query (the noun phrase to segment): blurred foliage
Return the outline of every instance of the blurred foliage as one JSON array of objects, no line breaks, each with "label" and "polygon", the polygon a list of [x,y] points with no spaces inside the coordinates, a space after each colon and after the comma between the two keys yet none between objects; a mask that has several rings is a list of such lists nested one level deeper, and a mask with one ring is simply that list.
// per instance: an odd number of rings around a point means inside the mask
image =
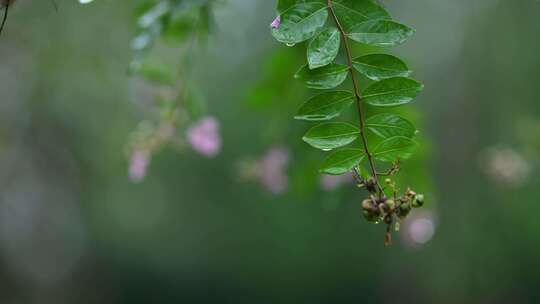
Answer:
[{"label": "blurred foliage", "polygon": [[[468,303],[539,302],[535,288],[540,278],[537,255],[540,228],[533,215],[539,212],[535,188],[538,183],[538,93],[536,89],[539,42],[534,38],[540,27],[538,1],[381,1],[395,15],[417,29],[417,35],[395,52],[408,59],[427,88],[416,105],[399,114],[414,122],[420,131],[420,150],[403,168],[402,184],[412,183],[428,195],[427,215],[437,224],[434,238],[422,246],[411,246],[403,232],[389,251],[380,243],[380,230],[361,220],[360,196],[363,190],[341,187],[329,192],[321,188],[317,169],[324,157],[299,140],[308,125],[292,119],[302,102],[311,95],[292,77],[307,55],[301,50],[278,46],[267,31],[275,15],[273,0],[232,0],[216,2],[212,10],[213,21],[207,38],[186,55],[182,40],[171,43],[161,37],[144,59],[154,76],[147,80],[126,72],[134,57],[129,42],[144,30],[136,25],[138,18],[157,1],[139,9],[141,1],[98,1],[82,6],[73,1],[59,1],[58,13],[45,1],[16,1],[0,41],[0,166],[0,253],[1,303],[213,303],[218,302],[261,303]],[[185,76],[186,62],[190,65],[189,81],[208,111],[222,122],[223,150],[213,160],[194,153],[180,153],[166,145],[154,159],[143,184],[132,184],[126,176],[125,140],[141,120],[160,121],[159,95],[176,96],[176,77]],[[256,183],[246,182],[238,176],[237,162],[262,158],[272,146],[287,146],[291,157],[286,171],[291,180],[288,192],[275,196]],[[500,159],[521,176],[523,162],[529,169],[519,183],[501,183]],[[364,53],[374,50],[359,45],[355,52]]]}]

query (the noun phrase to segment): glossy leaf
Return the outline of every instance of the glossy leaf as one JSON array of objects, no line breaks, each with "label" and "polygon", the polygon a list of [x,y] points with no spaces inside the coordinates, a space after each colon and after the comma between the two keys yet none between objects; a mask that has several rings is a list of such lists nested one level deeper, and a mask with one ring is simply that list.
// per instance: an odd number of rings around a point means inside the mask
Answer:
[{"label": "glossy leaf", "polygon": [[364,150],[360,149],[342,149],[344,150],[337,151],[331,154],[323,163],[321,167],[320,172],[325,174],[338,175],[344,174],[351,171],[355,167],[359,165],[365,157]]},{"label": "glossy leaf", "polygon": [[355,69],[370,79],[377,81],[384,79],[395,77],[406,77],[410,75],[411,71],[409,71],[408,66],[400,59],[394,56],[386,54],[370,54],[354,59],[354,65]]},{"label": "glossy leaf", "polygon": [[304,3],[299,3],[292,6],[283,12],[280,17],[281,21],[279,27],[272,29],[272,33],[277,41],[291,45],[310,39],[324,26],[328,17],[328,11],[325,5],[319,2],[306,2]]},{"label": "glossy leaf", "polygon": [[399,136],[389,138],[380,143],[372,152],[374,158],[381,161],[387,162],[391,162],[395,161],[399,159],[406,159],[411,157],[415,150],[417,145],[414,141],[406,137]]},{"label": "glossy leaf", "polygon": [[335,91],[331,92],[327,92],[317,95],[306,102],[299,110],[294,119],[318,121],[319,120],[329,120],[340,115],[342,111],[353,103],[355,99],[353,93],[346,91]]},{"label": "glossy leaf", "polygon": [[355,26],[363,22],[373,19],[390,19],[390,16],[386,10],[371,0],[334,0],[334,10],[341,24],[347,33]]},{"label": "glossy leaf", "polygon": [[303,138],[304,141],[314,147],[322,150],[327,151],[347,145],[357,139],[359,133],[359,129],[351,124],[340,122],[332,122],[330,123],[323,123],[312,128],[307,132]]},{"label": "glossy leaf", "polygon": [[401,77],[396,77],[387,79],[374,83],[364,90],[363,100],[367,103],[374,106],[387,107],[402,105],[411,102],[423,88],[423,85],[412,79]]},{"label": "glossy leaf", "polygon": [[348,71],[348,67],[344,65],[338,64],[331,64],[326,66],[311,70],[307,65],[303,67],[295,74],[295,78],[304,81],[305,85],[310,88],[317,89],[331,89],[336,87],[340,85],[346,79]]},{"label": "glossy leaf", "polygon": [[334,27],[330,27],[323,30],[318,34],[313,39],[308,46],[307,53],[309,68],[313,69],[325,66],[333,62],[337,55],[339,51],[341,38],[338,29]]},{"label": "glossy leaf", "polygon": [[414,30],[402,24],[389,20],[380,19],[376,20],[369,20],[356,25],[348,33],[348,37],[353,40],[362,43],[375,46],[394,46],[402,43],[415,32]]},{"label": "glossy leaf", "polygon": [[327,1],[328,0],[278,0],[278,2],[277,9],[279,13],[283,13],[288,9],[297,4],[304,3],[310,3],[317,2],[326,5]]},{"label": "glossy leaf", "polygon": [[376,135],[382,138],[389,138],[399,136],[410,138],[414,137],[416,133],[416,129],[413,124],[409,121],[395,114],[388,113],[384,113],[369,117],[365,123],[366,128],[372,132]]}]

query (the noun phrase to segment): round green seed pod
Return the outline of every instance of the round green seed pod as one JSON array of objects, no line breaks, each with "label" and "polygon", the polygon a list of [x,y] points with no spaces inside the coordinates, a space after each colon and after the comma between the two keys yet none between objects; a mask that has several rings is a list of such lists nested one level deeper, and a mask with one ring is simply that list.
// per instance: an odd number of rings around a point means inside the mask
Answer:
[{"label": "round green seed pod", "polygon": [[378,222],[379,220],[379,218],[375,212],[371,211],[364,210],[363,213],[365,219],[369,222]]},{"label": "round green seed pod", "polygon": [[390,210],[394,210],[396,206],[396,204],[394,200],[390,199],[387,199],[385,203],[386,207]]},{"label": "round green seed pod", "polygon": [[419,208],[423,206],[424,204],[424,195],[420,194],[413,199],[412,206],[414,208]]},{"label": "round green seed pod", "polygon": [[401,204],[398,209],[398,215],[400,218],[404,218],[409,214],[411,210],[411,206],[408,204]]}]

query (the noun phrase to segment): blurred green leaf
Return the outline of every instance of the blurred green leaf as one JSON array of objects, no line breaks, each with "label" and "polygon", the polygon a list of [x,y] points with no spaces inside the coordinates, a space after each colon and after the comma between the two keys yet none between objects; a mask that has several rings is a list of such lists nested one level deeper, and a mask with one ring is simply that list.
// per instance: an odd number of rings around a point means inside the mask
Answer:
[{"label": "blurred green leaf", "polygon": [[295,78],[304,81],[305,85],[310,88],[317,89],[331,89],[336,87],[340,85],[346,79],[348,71],[348,67],[344,65],[338,64],[331,64],[326,66],[312,70],[306,65],[301,68],[295,75]]},{"label": "blurred green leaf", "polygon": [[325,29],[318,33],[308,45],[307,53],[309,68],[313,69],[325,66],[333,62],[338,54],[340,46],[341,38],[340,34],[337,28],[333,27],[330,27]]},{"label": "blurred green leaf", "polygon": [[370,79],[377,81],[384,79],[395,77],[405,77],[409,76],[411,72],[405,62],[394,56],[386,54],[371,54],[363,56],[354,59],[354,68]]},{"label": "blurred green leaf", "polygon": [[137,71],[137,73],[147,80],[158,84],[165,85],[170,85],[174,84],[175,78],[175,74],[171,67],[163,64],[157,64],[143,63],[141,67]]},{"label": "blurred green leaf", "polygon": [[137,23],[139,27],[145,29],[160,21],[164,16],[170,13],[171,6],[168,1],[159,1],[155,6],[150,9],[143,15],[138,19]]},{"label": "blurred green leaf", "polygon": [[339,175],[344,174],[350,171],[355,167],[359,165],[365,156],[364,150],[360,149],[342,149],[344,150],[337,151],[328,156],[321,166],[320,172],[333,175]]},{"label": "blurred green leaf", "polygon": [[387,79],[374,83],[364,90],[363,98],[365,102],[373,106],[388,107],[406,104],[412,101],[423,88],[423,85],[413,79],[401,77],[396,77]]},{"label": "blurred green leaf", "polygon": [[310,129],[303,138],[304,141],[314,147],[322,150],[327,151],[347,145],[355,140],[358,136],[359,132],[358,128],[350,124],[342,122],[330,122],[321,124],[320,124]]}]

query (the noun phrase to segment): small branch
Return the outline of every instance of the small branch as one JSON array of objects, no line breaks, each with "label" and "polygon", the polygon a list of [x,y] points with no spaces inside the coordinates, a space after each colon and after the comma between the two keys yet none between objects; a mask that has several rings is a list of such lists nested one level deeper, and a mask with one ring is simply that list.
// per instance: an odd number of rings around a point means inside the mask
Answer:
[{"label": "small branch", "polygon": [[355,169],[354,167],[353,171],[353,175],[355,179],[358,183],[358,184],[363,185],[365,184],[365,180],[361,177],[361,175],[356,167]]},{"label": "small branch", "polygon": [[337,26],[340,32],[344,44],[347,57],[349,71],[350,73],[353,85],[357,108],[359,118],[360,130],[360,135],[362,142],[364,150],[369,161],[371,172],[372,174],[379,192],[379,196],[383,196],[383,191],[378,179],[378,175],[373,157],[369,150],[365,133],[365,124],[364,113],[360,91],[356,74],[354,70],[353,63],[352,52],[349,43],[348,39],[347,34],[338,19],[335,13],[332,0],[327,0],[329,12]]},{"label": "small branch", "polygon": [[385,172],[378,172],[378,176],[391,176],[397,173],[400,169],[399,162],[396,162],[390,169]]}]

